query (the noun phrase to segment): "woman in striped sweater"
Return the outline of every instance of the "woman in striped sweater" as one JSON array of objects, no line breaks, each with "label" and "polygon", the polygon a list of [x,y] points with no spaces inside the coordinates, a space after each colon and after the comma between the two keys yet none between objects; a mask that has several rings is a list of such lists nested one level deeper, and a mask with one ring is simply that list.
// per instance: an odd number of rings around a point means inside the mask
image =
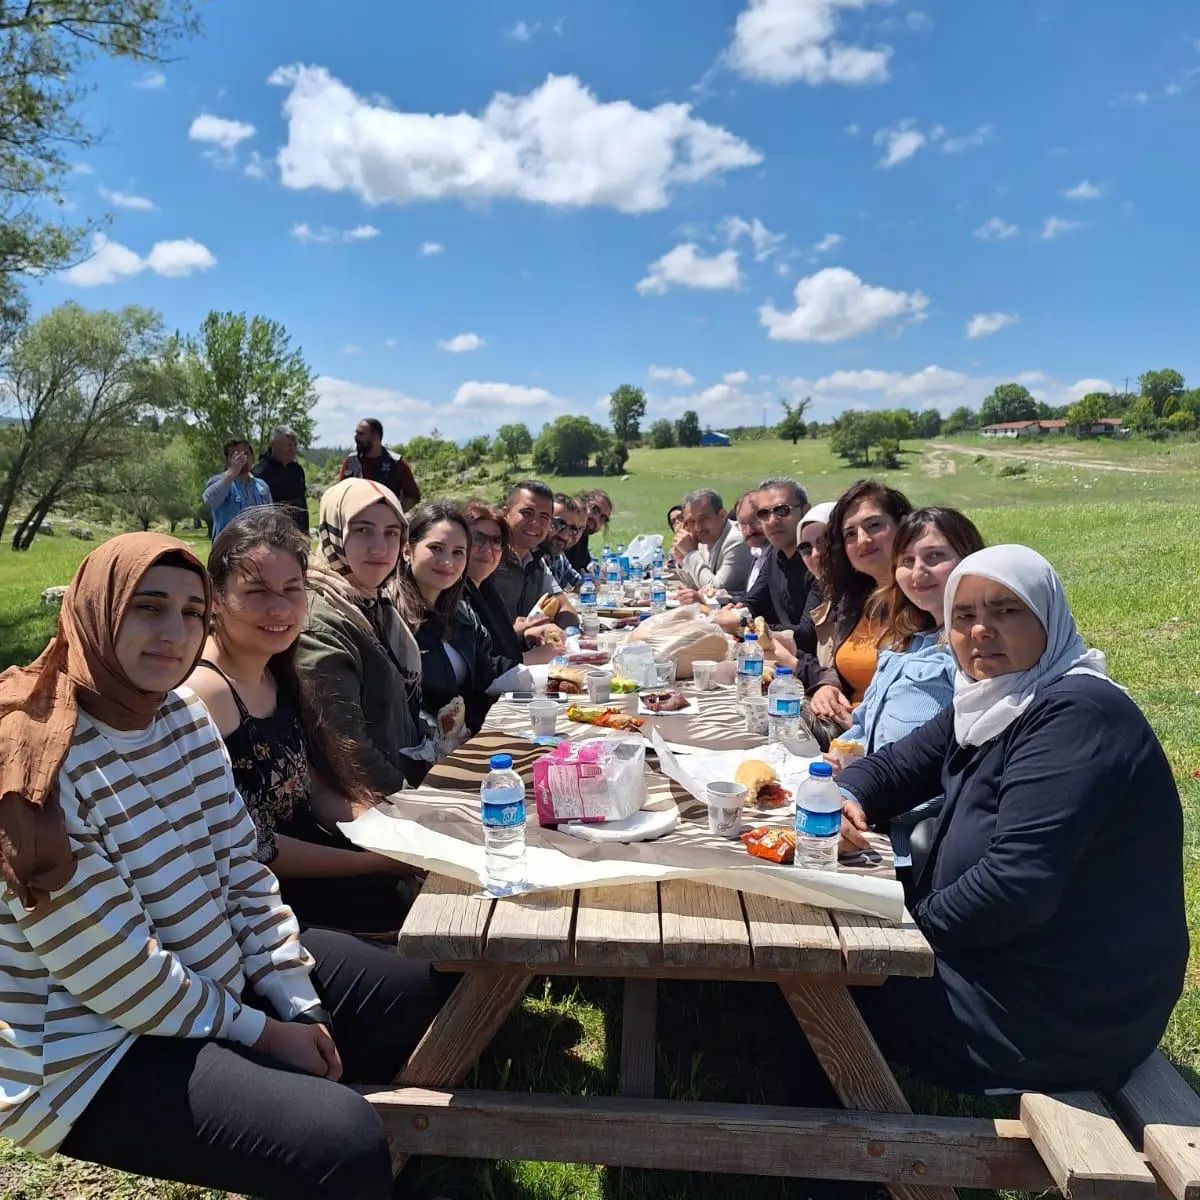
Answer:
[{"label": "woman in striped sweater", "polygon": [[35,664],[0,675],[0,1134],[31,1150],[62,1153],[124,1170],[265,1197],[387,1197],[393,1192],[386,1140],[378,1116],[341,1078],[390,1077],[428,1023],[435,1001],[427,967],[325,929],[301,933],[270,872],[255,860],[255,828],[234,788],[224,743],[198,698],[174,690],[198,660],[210,611],[210,585],[200,563],[180,542],[153,533],[115,537],[85,558],[66,595],[56,636]]}]

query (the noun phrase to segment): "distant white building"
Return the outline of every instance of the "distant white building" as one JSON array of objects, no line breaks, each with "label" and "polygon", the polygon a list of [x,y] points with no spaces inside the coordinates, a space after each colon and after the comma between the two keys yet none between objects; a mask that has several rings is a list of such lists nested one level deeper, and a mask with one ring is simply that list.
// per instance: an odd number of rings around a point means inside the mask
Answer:
[{"label": "distant white building", "polygon": [[1067,431],[1067,424],[1066,420],[1050,419],[1029,419],[1025,420],[989,424],[981,429],[982,436],[992,438],[1022,438],[1061,435]]}]

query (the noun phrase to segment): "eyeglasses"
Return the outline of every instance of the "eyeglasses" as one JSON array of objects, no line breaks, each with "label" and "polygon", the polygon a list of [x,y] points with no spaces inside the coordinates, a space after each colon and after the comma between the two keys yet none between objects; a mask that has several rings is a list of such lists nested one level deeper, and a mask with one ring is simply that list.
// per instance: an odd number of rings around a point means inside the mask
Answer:
[{"label": "eyeglasses", "polygon": [[566,530],[575,533],[581,533],[583,530],[583,526],[573,525],[561,518],[555,517],[551,519],[551,527],[554,531],[559,532]]},{"label": "eyeglasses", "polygon": [[490,550],[500,551],[503,547],[503,539],[499,536],[491,536],[478,532],[472,533],[472,544],[475,549],[482,550]]},{"label": "eyeglasses", "polygon": [[754,514],[759,522],[765,522],[773,516],[778,519],[782,520],[787,518],[791,512],[801,506],[797,504],[782,504],[767,508],[759,508]]},{"label": "eyeglasses", "polygon": [[799,552],[802,557],[809,557],[818,549],[815,543],[800,541],[798,545]]}]

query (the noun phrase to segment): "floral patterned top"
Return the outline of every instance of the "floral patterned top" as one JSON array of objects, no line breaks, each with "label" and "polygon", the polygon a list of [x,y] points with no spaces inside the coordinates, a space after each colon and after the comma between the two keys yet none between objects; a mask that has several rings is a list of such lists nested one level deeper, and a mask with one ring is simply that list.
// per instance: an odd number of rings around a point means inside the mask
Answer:
[{"label": "floral patterned top", "polygon": [[297,704],[280,689],[275,711],[266,717],[256,717],[249,712],[229,677],[213,662],[203,658],[199,664],[220,674],[229,687],[239,713],[240,723],[224,740],[232,762],[234,780],[252,819],[257,835],[256,858],[263,864],[271,863],[278,854],[276,838],[279,833],[288,835],[293,821],[306,817],[311,789],[311,782],[304,733]]}]

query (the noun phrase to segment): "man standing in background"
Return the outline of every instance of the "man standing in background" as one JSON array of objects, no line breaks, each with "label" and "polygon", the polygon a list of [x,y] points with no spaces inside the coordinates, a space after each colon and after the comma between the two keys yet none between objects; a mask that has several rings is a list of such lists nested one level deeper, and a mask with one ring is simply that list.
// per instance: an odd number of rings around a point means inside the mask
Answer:
[{"label": "man standing in background", "polygon": [[234,438],[226,442],[223,447],[226,465],[225,472],[210,477],[202,494],[202,502],[210,509],[212,516],[211,536],[215,539],[229,522],[247,507],[272,504],[271,491],[266,483],[252,474],[253,453],[250,443],[246,439]]},{"label": "man standing in background", "polygon": [[398,498],[404,511],[408,511],[420,501],[421,493],[410,467],[401,456],[391,454],[383,445],[383,426],[378,419],[369,418],[359,421],[355,431],[356,452],[345,459],[339,472],[338,480],[352,477],[369,479],[389,488]]},{"label": "man standing in background", "polygon": [[297,460],[298,440],[294,430],[284,425],[279,425],[272,430],[268,447],[253,469],[253,474],[267,484],[275,504],[286,507],[299,529],[307,535],[310,531],[305,472]]}]

